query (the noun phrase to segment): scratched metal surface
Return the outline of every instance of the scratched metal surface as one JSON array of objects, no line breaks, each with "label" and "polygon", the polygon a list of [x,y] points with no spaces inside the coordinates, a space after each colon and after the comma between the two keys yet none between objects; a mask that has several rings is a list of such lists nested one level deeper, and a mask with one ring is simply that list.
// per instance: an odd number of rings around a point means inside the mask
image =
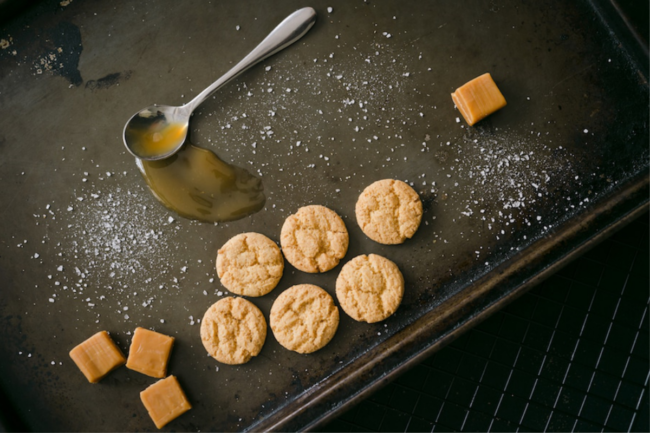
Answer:
[{"label": "scratched metal surface", "polygon": [[[590,3],[493,1],[480,6],[473,2],[312,2],[319,14],[318,22],[303,40],[240,77],[203,106],[191,121],[192,141],[261,176],[268,199],[264,210],[248,218],[217,226],[188,221],[171,214],[154,200],[120,140],[123,124],[135,110],[152,103],[183,104],[242,57],[284,17],[304,4],[288,0],[277,2],[141,2],[117,5],[113,2],[42,2],[3,25],[0,35],[6,42],[0,52],[0,167],[2,215],[0,246],[1,387],[19,420],[32,430],[140,431],[154,428],[138,396],[153,380],[121,367],[97,385],[88,384],[66,354],[71,348],[98,330],[107,329],[126,353],[135,326],[149,327],[176,337],[169,372],[177,376],[195,408],[165,428],[172,430],[231,430],[280,424],[293,430],[309,423],[337,401],[328,401],[291,422],[281,419],[306,406],[300,398],[323,389],[326,378],[354,373],[356,359],[381,353],[416,327],[427,313],[451,308],[445,302],[545,240],[552,243],[556,231],[593,213],[635,181],[647,182],[648,105],[647,64],[639,67],[632,49],[615,37]],[[407,285],[403,304],[394,316],[376,325],[358,324],[343,314],[337,335],[326,348],[307,357],[285,351],[270,334],[260,355],[244,366],[224,366],[207,357],[200,341],[198,320],[209,306],[224,295],[213,266],[217,250],[231,235],[254,230],[278,240],[283,219],[305,204],[324,204],[342,215],[350,233],[350,248],[344,262],[362,253],[378,253],[393,260],[402,268]],[[356,224],[353,206],[361,189],[383,177],[411,181],[426,205],[423,224],[414,238],[399,246],[382,246],[367,239]],[[448,93],[483,72],[491,72],[509,105],[476,127],[466,129]],[[339,268],[321,275],[306,275],[288,265],[279,287],[265,297],[253,299],[267,317],[274,298],[295,283],[314,283],[332,293]],[[354,395],[375,379],[367,377],[346,383],[343,395]],[[626,210],[647,201],[647,187],[630,199]],[[421,349],[404,348],[404,360]],[[480,316],[480,310],[467,310],[464,317]]]}]

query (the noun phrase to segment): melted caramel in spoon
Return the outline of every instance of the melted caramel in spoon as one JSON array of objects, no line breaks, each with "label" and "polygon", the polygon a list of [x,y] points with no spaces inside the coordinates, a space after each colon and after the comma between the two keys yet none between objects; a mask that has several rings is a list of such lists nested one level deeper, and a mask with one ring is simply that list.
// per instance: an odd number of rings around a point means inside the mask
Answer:
[{"label": "melted caramel in spoon", "polygon": [[257,212],[264,206],[265,198],[261,181],[242,168],[225,163],[212,152],[195,146],[187,141],[177,153],[163,160],[153,161],[135,160],[154,196],[164,205],[184,217],[209,222],[219,222],[239,219]]},{"label": "melted caramel in spoon", "polygon": [[175,123],[168,123],[162,120],[160,116],[154,116],[147,118],[136,116],[129,124],[125,130],[125,138],[132,144],[138,155],[147,156],[165,155],[174,150],[187,132],[187,124]]}]

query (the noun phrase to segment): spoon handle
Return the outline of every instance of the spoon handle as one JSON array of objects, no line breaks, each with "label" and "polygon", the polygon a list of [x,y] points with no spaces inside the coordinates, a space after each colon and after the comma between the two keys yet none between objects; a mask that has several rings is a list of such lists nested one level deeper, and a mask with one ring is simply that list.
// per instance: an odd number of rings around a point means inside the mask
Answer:
[{"label": "spoon handle", "polygon": [[316,11],[310,7],[306,7],[296,11],[283,20],[266,38],[243,59],[229,71],[200,93],[183,107],[190,114],[206,99],[224,85],[246,70],[262,60],[274,54],[295,42],[303,36],[314,25],[316,18]]}]

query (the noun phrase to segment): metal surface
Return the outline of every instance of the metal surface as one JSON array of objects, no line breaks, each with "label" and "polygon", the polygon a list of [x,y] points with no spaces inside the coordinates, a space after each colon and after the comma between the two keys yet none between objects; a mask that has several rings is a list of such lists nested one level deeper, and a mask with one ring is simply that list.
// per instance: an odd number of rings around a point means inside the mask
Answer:
[{"label": "metal surface", "polygon": [[[148,430],[153,427],[137,396],[152,380],[122,367],[97,385],[89,385],[68,358],[67,351],[97,330],[107,329],[125,351],[135,326],[149,327],[177,337],[169,372],[177,376],[195,408],[167,427],[176,430],[296,429],[314,425],[466,329],[591,243],[596,231],[613,229],[648,203],[648,111],[647,62],[608,21],[614,18],[592,3],[440,2],[314,3],[321,19],[301,42],[268,61],[269,68],[254,68],[199,108],[191,123],[192,140],[231,162],[261,174],[268,198],[265,210],[249,218],[216,226],[187,221],[170,214],[152,198],[126,150],[119,153],[122,121],[153,98],[177,106],[207,84],[289,12],[303,6],[297,2],[139,3],[120,8],[112,3],[75,1],[64,7],[47,1],[3,27],[0,39],[12,35],[11,46],[0,51],[1,143],[0,179],[7,185],[0,193],[3,208],[0,250],[1,386],[28,427],[37,430]],[[204,354],[196,321],[222,291],[212,265],[218,249],[231,235],[255,230],[277,240],[283,219],[304,204],[328,205],[344,218],[352,239],[346,260],[365,253],[383,254],[401,267],[407,284],[403,304],[394,316],[377,325],[357,324],[344,314],[337,334],[327,348],[308,356],[287,352],[270,335],[259,357],[240,367],[218,365]],[[391,177],[411,181],[425,203],[424,223],[413,239],[400,246],[381,246],[367,239],[355,223],[354,204],[362,189],[375,180]],[[459,122],[448,93],[483,72],[491,72],[509,105],[472,129]],[[253,302],[267,315],[278,293],[296,283],[313,283],[332,293],[339,268],[321,275],[306,275],[288,266],[278,288]],[[256,26],[242,25],[253,10]]]},{"label": "metal surface", "polygon": [[283,20],[268,36],[245,57],[231,69],[182,107],[176,107],[156,105],[146,108],[133,115],[124,127],[123,140],[127,150],[136,157],[147,160],[157,160],[167,158],[178,151],[187,137],[187,132],[179,139],[177,144],[172,151],[161,153],[154,155],[143,154],[137,150],[140,146],[132,140],[127,139],[130,127],[136,130],[131,132],[138,138],[155,122],[162,122],[167,125],[177,123],[187,127],[191,116],[198,106],[223,86],[254,65],[294,43],[302,37],[314,25],[316,18],[316,13],[313,8],[307,7],[296,11]]}]

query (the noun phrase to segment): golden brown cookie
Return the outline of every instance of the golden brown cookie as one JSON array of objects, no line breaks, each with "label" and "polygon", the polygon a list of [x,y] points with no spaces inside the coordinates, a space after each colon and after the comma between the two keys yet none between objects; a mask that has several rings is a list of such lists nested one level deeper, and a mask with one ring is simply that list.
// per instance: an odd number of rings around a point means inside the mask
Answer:
[{"label": "golden brown cookie", "polygon": [[356,204],[355,211],[358,224],[366,235],[371,239],[379,243],[391,245],[403,243],[407,238],[411,238],[417,230],[420,224],[423,212],[422,203],[417,193],[407,184],[398,180],[386,179],[375,182],[364,189]]},{"label": "golden brown cookie", "polygon": [[254,297],[263,296],[276,287],[282,276],[284,267],[284,261],[280,249],[272,240],[265,236],[257,233],[244,233],[231,238],[218,252],[216,264],[217,273],[223,285],[230,291],[239,295]]},{"label": "golden brown cookie", "polygon": [[283,225],[281,233],[281,246],[285,257],[293,266],[302,271],[312,273],[325,272],[335,267],[346,254],[349,242],[348,232],[342,219],[333,211],[323,206],[317,205],[312,205],[300,208],[298,212],[288,217]]},{"label": "golden brown cookie", "polygon": [[206,311],[201,324],[201,339],[204,346],[210,355],[220,362],[233,365],[246,363],[254,356],[258,355],[264,344],[266,336],[266,321],[260,310],[252,303],[242,298],[230,297],[219,300]]},{"label": "golden brown cookie", "polygon": [[270,317],[270,325],[274,335],[280,344],[290,350],[300,353],[311,353],[324,347],[332,338],[336,332],[339,322],[339,314],[331,296],[324,290],[318,286],[307,284],[294,286],[284,291],[275,301],[272,307]]},{"label": "golden brown cookie", "polygon": [[381,256],[371,254],[358,256],[351,260],[343,266],[336,282],[336,295],[342,309],[355,320],[371,323],[382,321],[394,313],[400,305],[404,291],[404,280],[402,274],[396,264]]}]

